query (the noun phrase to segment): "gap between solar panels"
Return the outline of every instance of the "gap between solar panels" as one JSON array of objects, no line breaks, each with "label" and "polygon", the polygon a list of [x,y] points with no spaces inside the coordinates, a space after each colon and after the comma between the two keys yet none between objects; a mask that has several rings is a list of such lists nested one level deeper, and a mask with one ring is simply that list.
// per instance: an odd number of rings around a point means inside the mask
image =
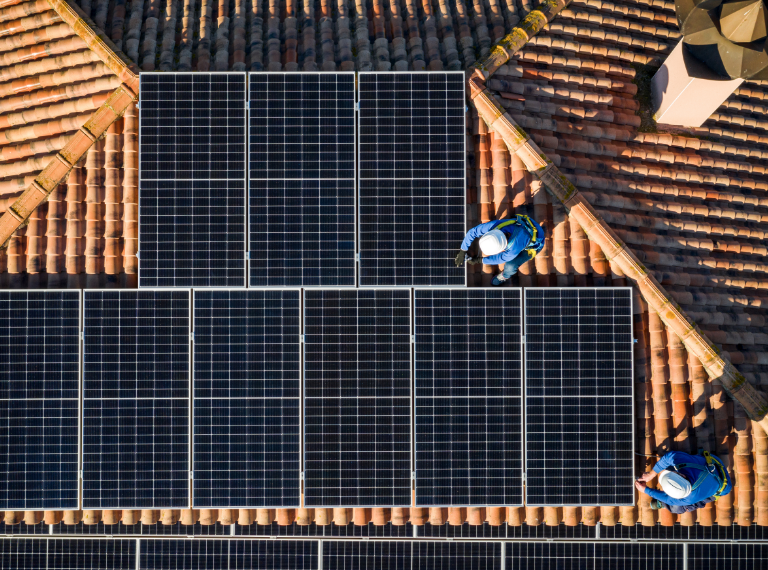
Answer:
[{"label": "gap between solar panels", "polygon": [[[356,90],[354,72],[328,73],[296,72],[247,74],[229,73],[142,73],[139,112],[139,287],[336,286],[466,286],[466,269],[453,265],[453,254],[464,235],[466,215],[466,109],[463,72],[358,73]],[[359,113],[355,112],[355,95],[359,94]]]}]

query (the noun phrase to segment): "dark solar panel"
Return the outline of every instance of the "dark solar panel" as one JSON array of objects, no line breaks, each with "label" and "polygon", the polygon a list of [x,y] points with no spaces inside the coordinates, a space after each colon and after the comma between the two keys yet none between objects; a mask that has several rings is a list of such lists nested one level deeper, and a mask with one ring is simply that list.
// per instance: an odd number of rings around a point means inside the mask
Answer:
[{"label": "dark solar panel", "polygon": [[633,466],[633,398],[632,301],[630,288],[541,289],[525,288],[526,370],[526,504],[532,506],[555,505],[634,505]]},{"label": "dark solar panel", "polygon": [[[549,543],[519,542],[506,544],[506,567],[518,570],[647,570],[684,570],[684,544],[634,543]],[[693,566],[689,568],[711,568],[705,565]]]},{"label": "dark solar panel", "polygon": [[691,570],[699,569],[716,570],[757,570],[765,567],[768,560],[768,544],[689,544],[687,548],[688,559],[687,568]]},{"label": "dark solar panel", "polygon": [[[632,544],[626,543],[597,543],[594,545],[595,551],[595,570],[684,570],[684,548],[683,544],[636,543]],[[693,568],[706,568],[703,566],[688,566],[693,570]]]},{"label": "dark solar panel", "polygon": [[506,557],[505,568],[521,570],[594,570],[594,543],[564,543],[542,542],[517,542],[505,544]]},{"label": "dark solar panel", "polygon": [[185,508],[189,506],[189,371],[190,291],[115,290],[105,291],[85,290],[84,298],[83,463],[83,508],[91,509]]},{"label": "dark solar panel", "polygon": [[0,510],[78,509],[78,448],[80,329],[80,291],[51,291],[0,291]]},{"label": "dark solar panel", "polygon": [[299,413],[300,361],[300,292],[296,290],[250,290],[194,290],[193,471],[193,507],[198,508],[300,507]]},{"label": "dark solar panel", "polygon": [[496,289],[415,289],[415,406],[416,438],[416,504],[430,506],[522,505],[522,314],[520,289],[500,288]]},{"label": "dark solar panel", "polygon": [[65,539],[0,539],[0,570],[136,570],[136,542],[131,540]]},{"label": "dark solar panel", "polygon": [[359,73],[359,220],[360,286],[465,285],[465,269],[456,267],[452,259],[464,236],[466,199],[464,74],[460,72],[416,73]]},{"label": "dark solar panel", "polygon": [[355,280],[355,77],[353,73],[250,73],[250,175],[250,285],[255,286],[355,286]]},{"label": "dark solar panel", "polygon": [[273,570],[317,570],[318,545],[316,541],[255,540],[142,540],[140,552],[140,570],[249,570],[258,569]]},{"label": "dark solar panel", "polygon": [[410,290],[305,290],[304,295],[304,438],[305,505],[319,507],[408,506],[411,502],[411,399]]},{"label": "dark solar panel", "polygon": [[414,542],[378,541],[374,542],[328,541],[323,543],[323,570],[330,570],[496,570],[501,568],[501,543],[471,542]]},{"label": "dark solar panel", "polygon": [[246,90],[245,75],[241,73],[142,73],[139,137],[140,176],[139,181],[139,285],[143,287],[167,287],[245,286],[245,220]]}]

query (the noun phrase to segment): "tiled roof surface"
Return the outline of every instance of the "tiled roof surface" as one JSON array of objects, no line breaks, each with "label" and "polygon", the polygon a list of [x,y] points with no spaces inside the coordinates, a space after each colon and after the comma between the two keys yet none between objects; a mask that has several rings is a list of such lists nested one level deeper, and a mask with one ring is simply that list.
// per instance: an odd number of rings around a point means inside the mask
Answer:
[{"label": "tiled roof surface", "polygon": [[[576,0],[487,82],[511,115],[577,187],[708,336],[755,386],[768,386],[768,343],[765,227],[768,220],[768,176],[764,160],[768,150],[768,85],[747,81],[702,128],[686,135],[641,131],[637,77],[649,65],[658,65],[679,39],[672,2]],[[178,2],[103,0],[79,5],[143,70],[386,70],[467,68],[532,8],[529,2],[486,0],[474,3],[326,2]],[[734,492],[694,514],[677,516],[650,509],[646,494],[635,508],[346,509],[219,511],[149,511],[46,513],[45,520],[124,522],[253,522],[384,523],[451,522],[529,524],[674,524],[768,524],[768,437],[704,370],[637,294],[635,306],[638,453],[638,472],[666,450],[708,448],[728,462],[734,476]],[[135,286],[137,169],[136,110],[132,105],[122,120],[116,122],[9,244],[6,258],[0,253],[0,286]],[[41,167],[83,121],[84,106],[118,84],[99,61],[86,59],[71,33],[46,44],[69,43],[24,67],[0,65],[0,138],[0,165],[0,213],[10,204],[9,196],[25,188],[40,167],[22,171],[37,159]],[[471,110],[468,119],[468,177],[469,225],[515,213],[531,213],[550,229],[544,250],[513,279],[513,286],[594,286],[631,284],[523,165]],[[10,21],[51,19],[35,31],[62,25],[41,1],[0,7],[0,54],[44,43]],[[61,64],[81,70],[100,69],[101,75],[69,75],[71,85],[53,77]],[[473,266],[469,285],[489,285],[493,268]],[[42,519],[43,513],[5,513],[6,522]],[[30,138],[17,141],[7,134],[24,128]],[[63,62],[44,71],[40,63],[56,57]]]}]

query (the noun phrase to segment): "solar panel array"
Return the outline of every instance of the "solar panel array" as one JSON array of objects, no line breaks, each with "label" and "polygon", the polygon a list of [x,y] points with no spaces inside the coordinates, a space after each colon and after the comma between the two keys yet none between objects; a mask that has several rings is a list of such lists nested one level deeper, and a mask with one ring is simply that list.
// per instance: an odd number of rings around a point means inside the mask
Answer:
[{"label": "solar panel array", "polygon": [[190,290],[113,290],[109,291],[85,290],[84,295],[83,456],[83,509],[130,509],[189,508],[189,476]]},{"label": "solar panel array", "polygon": [[240,73],[141,73],[141,85],[139,171],[139,285],[143,287],[172,287],[245,286],[246,213],[245,208],[246,90],[245,75]]},{"label": "solar panel array", "polygon": [[146,540],[141,543],[139,570],[248,570],[252,569],[297,570],[317,570],[318,545],[316,541],[254,540]]},{"label": "solar panel array", "polygon": [[415,289],[415,348],[416,504],[430,506],[522,505],[522,302],[520,289],[430,289]]},{"label": "solar panel array", "polygon": [[411,502],[411,398],[410,291],[377,289],[323,290],[304,290],[304,441],[305,505],[326,507],[409,506]]},{"label": "solar panel array", "polygon": [[[506,562],[505,567],[517,570],[548,570],[554,568],[562,570],[681,570],[685,568],[684,560],[685,556],[683,544],[625,543],[585,543],[520,542],[506,544]],[[707,566],[688,566],[692,568]]]},{"label": "solar panel array", "polygon": [[692,570],[699,568],[710,570],[756,570],[764,567],[768,556],[768,544],[690,544],[688,548],[688,567]]},{"label": "solar panel array", "polygon": [[78,291],[0,291],[0,510],[78,509],[79,420],[79,346],[80,296]]},{"label": "solar panel array", "polygon": [[195,508],[233,507],[244,508],[300,506],[299,416],[300,412],[300,290],[244,290],[194,290],[193,481],[193,504]]},{"label": "solar panel array", "polygon": [[444,569],[459,570],[499,570],[501,566],[501,544],[481,542],[450,542],[358,541],[331,541],[323,543],[323,570],[440,570]]},{"label": "solar panel array", "polygon": [[533,506],[556,505],[634,505],[632,300],[630,288],[539,289],[525,288],[526,383],[526,504]]},{"label": "solar panel array", "polygon": [[355,77],[354,72],[342,73],[255,73],[250,75],[250,163],[250,286],[355,286]]},{"label": "solar panel array", "polygon": [[466,269],[454,267],[453,257],[464,236],[466,194],[465,149],[465,101],[463,72],[407,73],[362,73],[358,74],[359,92],[359,218],[360,286],[374,286],[465,285]]},{"label": "solar panel array", "polygon": [[136,570],[136,541],[126,539],[110,540],[88,539],[28,539],[0,539],[0,570]]}]

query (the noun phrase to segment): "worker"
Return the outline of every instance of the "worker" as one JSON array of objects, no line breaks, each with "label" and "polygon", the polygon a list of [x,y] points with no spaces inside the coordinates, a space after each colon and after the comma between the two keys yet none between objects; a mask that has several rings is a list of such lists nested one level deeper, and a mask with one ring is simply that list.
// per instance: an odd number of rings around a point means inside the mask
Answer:
[{"label": "worker", "polygon": [[[645,474],[635,482],[635,487],[652,498],[651,509],[666,508],[675,514],[692,511],[703,507],[707,504],[731,492],[732,486],[726,469],[717,457],[706,452],[696,455],[681,452],[673,451],[664,455],[656,464],[651,472]],[[658,475],[661,490],[648,488],[646,484]]]},{"label": "worker", "polygon": [[[469,264],[483,263],[490,265],[504,264],[503,272],[495,276],[492,281],[492,286],[500,286],[518,271],[520,266],[534,257],[543,248],[545,235],[544,229],[536,222],[526,215],[518,215],[512,218],[492,221],[475,226],[467,233],[455,258],[457,268],[465,261]],[[479,249],[482,255],[472,256],[466,256],[475,238],[479,238]]]}]

